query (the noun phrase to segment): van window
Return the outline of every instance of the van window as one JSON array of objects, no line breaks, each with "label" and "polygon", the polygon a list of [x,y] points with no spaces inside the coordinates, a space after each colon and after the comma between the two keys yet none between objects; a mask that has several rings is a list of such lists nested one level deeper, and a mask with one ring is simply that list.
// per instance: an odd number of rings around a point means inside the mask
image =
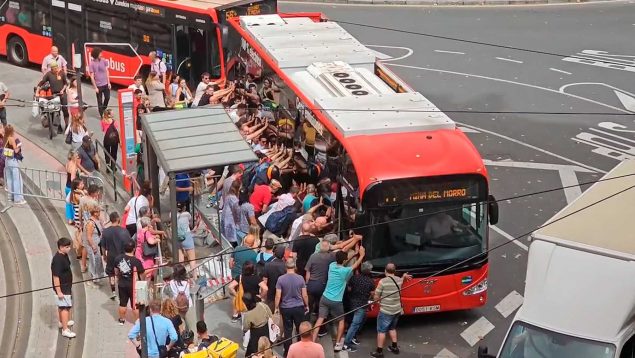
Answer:
[{"label": "van window", "polygon": [[620,355],[620,358],[635,358],[635,335],[628,340],[622,348]]},{"label": "van window", "polygon": [[579,338],[540,328],[521,321],[516,321],[513,325],[501,351],[500,358],[533,358],[537,357],[588,358],[608,358],[615,357],[615,346],[611,344]]}]

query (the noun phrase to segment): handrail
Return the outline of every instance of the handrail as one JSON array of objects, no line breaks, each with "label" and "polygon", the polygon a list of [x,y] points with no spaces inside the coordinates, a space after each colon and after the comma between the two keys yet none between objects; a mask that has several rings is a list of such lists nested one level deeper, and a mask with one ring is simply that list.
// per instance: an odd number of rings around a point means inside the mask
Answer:
[{"label": "handrail", "polygon": [[112,157],[105,148],[103,144],[98,140],[93,140],[98,148],[101,148],[101,152],[104,154],[104,158],[108,158],[111,162],[115,164],[117,171],[110,170],[112,177],[114,193],[114,199],[117,203],[118,193],[117,186],[118,178],[117,173],[121,173],[122,178],[120,187],[123,187],[123,176],[127,177],[132,180],[133,185],[128,193],[130,197],[134,196],[134,192],[135,188],[139,188],[140,186],[136,178],[136,171],[129,174],[125,174],[125,172],[118,162],[117,159]]}]

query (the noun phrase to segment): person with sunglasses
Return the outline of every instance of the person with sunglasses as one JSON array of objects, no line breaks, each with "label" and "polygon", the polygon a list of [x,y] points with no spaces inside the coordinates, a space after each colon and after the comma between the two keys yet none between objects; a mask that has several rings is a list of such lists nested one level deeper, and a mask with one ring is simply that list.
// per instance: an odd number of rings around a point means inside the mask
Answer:
[{"label": "person with sunglasses", "polygon": [[210,83],[210,74],[206,72],[201,75],[201,81],[197,86],[195,93],[194,98],[192,102],[192,107],[196,107],[199,103],[208,86]]}]

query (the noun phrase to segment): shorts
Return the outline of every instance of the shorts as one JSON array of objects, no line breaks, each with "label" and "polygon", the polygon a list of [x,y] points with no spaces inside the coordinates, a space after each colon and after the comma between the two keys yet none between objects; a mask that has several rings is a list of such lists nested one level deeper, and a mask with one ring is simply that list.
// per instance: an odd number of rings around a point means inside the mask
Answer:
[{"label": "shorts", "polygon": [[343,319],[344,309],[342,302],[336,302],[328,299],[324,297],[322,297],[319,304],[319,310],[318,317],[326,319],[329,315],[335,319],[339,322]]},{"label": "shorts", "polygon": [[391,330],[395,330],[400,316],[402,314],[396,314],[392,315],[384,313],[380,311],[377,317],[377,333],[386,333]]},{"label": "shorts", "polygon": [[179,245],[181,249],[186,250],[190,250],[194,249],[194,241],[193,236],[190,231],[185,235],[185,239],[183,241],[179,241]]},{"label": "shorts", "polygon": [[126,287],[118,286],[119,302],[119,307],[126,307],[128,306],[128,302],[130,302],[130,307],[135,310],[135,304],[133,298],[133,291],[132,287]]},{"label": "shorts", "polygon": [[105,273],[109,276],[114,276],[115,274],[115,257],[109,256],[107,256],[106,259]]},{"label": "shorts", "polygon": [[58,309],[70,309],[72,306],[72,296],[70,295],[66,295],[61,299],[56,295],[55,294],[55,299]]}]

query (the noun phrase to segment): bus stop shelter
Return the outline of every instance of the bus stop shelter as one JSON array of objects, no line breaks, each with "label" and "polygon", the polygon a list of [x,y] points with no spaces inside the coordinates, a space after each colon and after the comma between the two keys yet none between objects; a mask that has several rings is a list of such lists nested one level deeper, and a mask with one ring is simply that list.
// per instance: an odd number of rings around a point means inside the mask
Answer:
[{"label": "bus stop shelter", "polygon": [[250,146],[241,135],[222,105],[191,109],[164,111],[141,115],[141,122],[144,138],[144,162],[146,177],[151,182],[152,194],[155,199],[154,207],[160,211],[159,192],[159,164],[169,179],[170,197],[169,203],[171,224],[173,263],[178,259],[176,183],[175,176],[180,173],[205,170],[213,167],[253,161],[257,161],[257,157]]}]

